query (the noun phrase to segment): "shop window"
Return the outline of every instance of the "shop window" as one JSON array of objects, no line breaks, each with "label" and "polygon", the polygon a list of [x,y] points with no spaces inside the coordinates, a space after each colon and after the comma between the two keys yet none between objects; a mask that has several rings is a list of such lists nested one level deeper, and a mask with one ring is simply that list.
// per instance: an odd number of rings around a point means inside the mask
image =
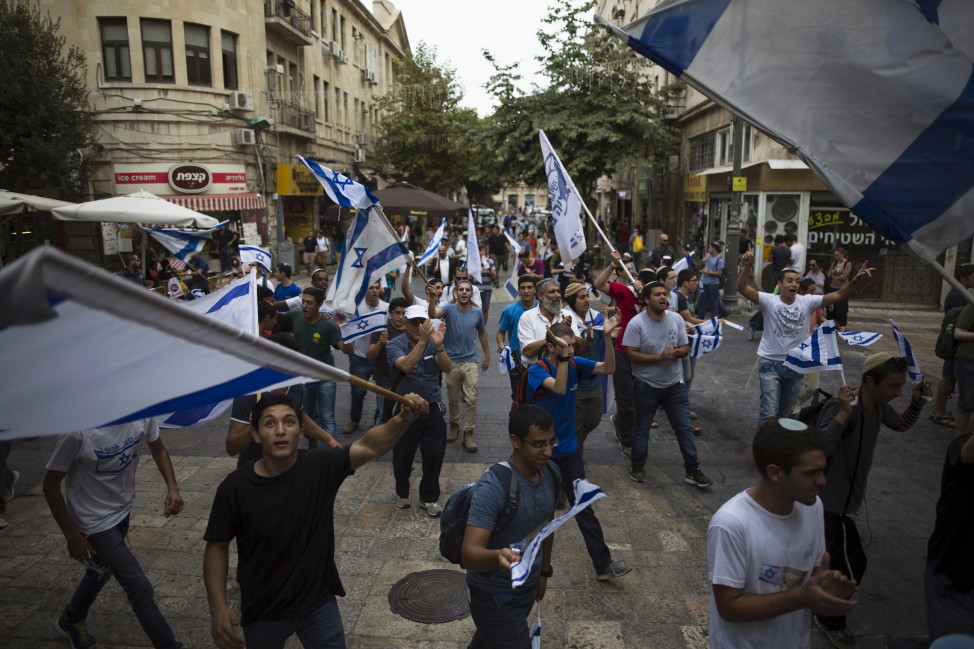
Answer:
[{"label": "shop window", "polygon": [[174,83],[173,62],[172,37],[170,21],[164,20],[141,19],[142,41],[145,66],[145,82],[159,82]]},{"label": "shop window", "polygon": [[109,81],[131,82],[132,78],[131,72],[129,42],[126,18],[98,18],[102,43],[104,74],[104,80]]},{"label": "shop window", "polygon": [[212,86],[212,73],[210,61],[209,28],[201,25],[185,24],[184,31],[186,54],[187,80],[190,85]]}]

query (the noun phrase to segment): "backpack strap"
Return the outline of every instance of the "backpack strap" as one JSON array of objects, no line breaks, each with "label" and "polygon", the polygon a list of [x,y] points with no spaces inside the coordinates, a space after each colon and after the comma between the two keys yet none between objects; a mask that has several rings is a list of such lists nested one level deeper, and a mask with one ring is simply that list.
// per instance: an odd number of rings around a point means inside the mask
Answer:
[{"label": "backpack strap", "polygon": [[507,500],[504,507],[495,522],[493,534],[503,531],[509,524],[516,514],[519,502],[517,491],[518,490],[517,481],[514,476],[514,470],[508,461],[501,461],[489,467],[488,471],[492,472],[501,482],[502,485],[506,485],[508,493]]}]

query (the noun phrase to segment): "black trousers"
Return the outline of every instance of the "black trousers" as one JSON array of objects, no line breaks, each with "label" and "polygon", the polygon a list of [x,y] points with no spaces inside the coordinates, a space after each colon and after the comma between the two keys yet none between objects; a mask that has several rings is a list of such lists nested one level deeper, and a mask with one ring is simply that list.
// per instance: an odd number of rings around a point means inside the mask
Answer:
[{"label": "black trousers", "polygon": [[[830,556],[830,567],[853,579],[860,585],[867,566],[867,560],[856,524],[852,518],[835,513],[826,511],[824,521],[825,525],[826,549]],[[845,616],[836,616],[832,617],[818,616],[819,620],[826,629],[837,630],[845,628],[847,624]]]},{"label": "black trousers", "polygon": [[417,448],[421,451],[423,473],[419,487],[420,500],[425,503],[438,502],[440,495],[439,478],[446,450],[446,424],[441,402],[430,403],[428,413],[413,422],[394,447],[393,452],[393,466],[397,497],[408,498],[410,489],[410,477]]}]

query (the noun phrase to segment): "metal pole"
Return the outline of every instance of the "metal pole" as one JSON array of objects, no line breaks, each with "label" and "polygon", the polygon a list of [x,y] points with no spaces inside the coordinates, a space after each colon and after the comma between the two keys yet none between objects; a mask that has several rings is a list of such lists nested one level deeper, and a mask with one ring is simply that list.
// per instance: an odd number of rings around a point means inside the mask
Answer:
[{"label": "metal pole", "polygon": [[[739,248],[741,224],[742,199],[743,191],[738,191],[733,185],[734,179],[741,177],[743,150],[742,142],[744,121],[738,116],[732,114],[733,126],[733,143],[732,200],[726,228],[726,244],[724,256],[725,264],[725,283],[723,295],[723,303],[728,313],[733,314],[739,313],[738,298],[736,287],[736,280],[739,270]],[[735,278],[735,282],[728,279]]]}]

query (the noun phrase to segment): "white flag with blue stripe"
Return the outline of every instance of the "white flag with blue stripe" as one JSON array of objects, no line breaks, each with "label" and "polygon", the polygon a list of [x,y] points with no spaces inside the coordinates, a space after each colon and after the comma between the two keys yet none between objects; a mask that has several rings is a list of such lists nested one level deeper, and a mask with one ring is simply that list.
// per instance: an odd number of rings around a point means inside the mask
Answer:
[{"label": "white flag with blue stripe", "polygon": [[468,224],[466,248],[466,266],[470,278],[475,284],[480,282],[482,270],[482,264],[480,254],[480,249],[477,238],[474,216],[472,210],[468,210]]},{"label": "white flag with blue stripe", "polygon": [[910,344],[906,338],[899,330],[893,319],[889,319],[894,338],[897,344],[900,356],[906,358],[908,363],[907,374],[914,384],[918,384],[923,381],[924,376],[918,365],[917,360]]},{"label": "white flag with blue stripe", "polygon": [[582,477],[574,481],[573,485],[575,497],[575,504],[564,514],[547,523],[530,542],[523,552],[521,560],[512,566],[511,571],[513,588],[518,588],[525,583],[544,540],[581,511],[606,495],[600,487],[589,482]]},{"label": "white flag with blue stripe", "polygon": [[[599,17],[594,18],[641,54],[795,151],[840,199],[882,236],[909,247],[928,262],[944,249],[974,235],[974,89],[970,2],[881,0],[664,0],[636,21],[620,28]],[[962,18],[962,28],[947,23],[952,11]],[[961,50],[949,38],[964,39]]]},{"label": "white flag with blue stripe", "polygon": [[554,234],[566,269],[585,251],[586,245],[583,225],[580,217],[583,203],[582,199],[568,173],[547,138],[543,130],[539,130],[539,134],[545,171],[547,177]]},{"label": "white flag with blue stripe", "polygon": [[241,265],[257,265],[264,269],[268,273],[273,273],[273,255],[267,250],[257,246],[247,245],[240,245],[239,249]]},{"label": "white flag with blue stripe", "polygon": [[229,221],[224,221],[209,229],[183,228],[149,228],[145,229],[155,241],[159,243],[174,256],[183,261],[187,260],[194,254],[202,251],[204,246],[211,238],[212,233],[217,229],[225,225]]},{"label": "white flag with blue stripe", "polygon": [[517,364],[514,360],[510,347],[505,345],[498,357],[498,369],[501,374],[508,374],[510,370],[515,368]]},{"label": "white flag with blue stripe", "polygon": [[295,155],[312,173],[323,187],[325,192],[334,203],[346,208],[354,207],[358,209],[365,210],[378,203],[379,199],[372,194],[368,188],[336,171],[320,165],[314,161],[308,160],[299,155]]},{"label": "white flag with blue stripe", "polygon": [[340,326],[343,343],[350,343],[362,337],[376,332],[380,332],[386,330],[387,318],[387,312],[381,310],[364,315],[358,316],[348,320]]},{"label": "white flag with blue stripe", "polygon": [[531,649],[541,649],[541,619],[540,614],[541,602],[535,602],[536,616],[530,627],[529,633],[531,640]]},{"label": "white flag with blue stripe", "polygon": [[48,245],[31,251],[0,271],[0,353],[0,367],[18,369],[0,373],[0,440],[70,432],[187,410],[282,385],[318,380],[348,381],[348,373],[199,313],[107,273]]},{"label": "white flag with blue stripe", "polygon": [[444,218],[435,232],[431,241],[427,249],[416,262],[418,266],[424,266],[435,255],[436,255],[441,242],[444,236],[445,230],[446,219]]},{"label": "white flag with blue stripe", "polygon": [[859,346],[868,346],[882,338],[882,334],[870,332],[837,332],[840,337],[847,343],[850,345]]},{"label": "white flag with blue stripe", "polygon": [[721,325],[715,316],[709,320],[705,322],[693,325],[695,330],[695,334],[690,336],[691,340],[689,356],[695,358],[701,357],[713,351],[719,347],[722,339]]},{"label": "white flag with blue stripe", "polygon": [[683,270],[689,269],[691,258],[694,253],[692,250],[691,252],[675,262],[672,267],[672,270],[677,273],[681,272]]},{"label": "white flag with blue stripe", "polygon": [[844,371],[839,351],[834,320],[827,320],[820,325],[811,336],[795,348],[789,351],[784,361],[784,365],[796,372],[803,374],[831,370]]}]

